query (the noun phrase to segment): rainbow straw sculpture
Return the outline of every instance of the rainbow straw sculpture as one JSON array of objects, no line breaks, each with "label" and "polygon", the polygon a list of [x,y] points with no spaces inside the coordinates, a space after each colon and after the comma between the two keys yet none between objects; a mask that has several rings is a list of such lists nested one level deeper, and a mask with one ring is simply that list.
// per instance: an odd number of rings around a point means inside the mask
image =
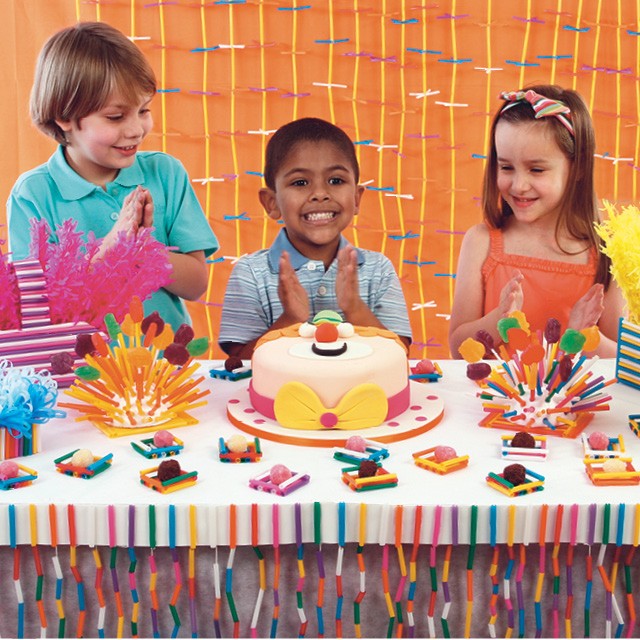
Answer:
[{"label": "rainbow straw sculpture", "polygon": [[[469,338],[461,345],[460,352],[470,362],[466,373],[483,388],[477,395],[481,398],[486,415],[479,424],[483,426],[574,438],[588,425],[594,412],[608,410],[610,397],[604,389],[617,380],[605,380],[603,376],[594,377],[590,370],[598,357],[589,359],[582,353],[592,351],[597,345],[599,335],[595,327],[579,331],[568,329],[562,333],[558,321],[550,318],[543,332],[531,333],[525,318],[520,311],[498,321],[498,327],[503,343],[496,352],[488,334],[479,336],[482,341]],[[500,364],[496,366],[478,362],[488,350],[499,359]]]},{"label": "rainbow straw sculpture", "polygon": [[57,417],[64,417],[65,413],[55,408],[58,392],[57,382],[46,372],[38,372],[31,368],[14,367],[8,360],[0,360],[0,428],[0,459],[5,459],[30,455],[39,452],[39,425]]},{"label": "rainbow straw sculpture", "polygon": [[130,311],[120,325],[111,314],[104,318],[111,342],[108,344],[100,333],[94,333],[89,340],[79,340],[76,349],[84,355],[87,364],[74,370],[78,377],[66,392],[80,403],[59,403],[63,407],[75,409],[83,413],[77,420],[89,420],[110,437],[114,437],[188,425],[198,422],[186,412],[206,403],[202,399],[209,391],[201,391],[196,387],[205,377],[191,378],[200,365],[192,360],[208,350],[208,338],[193,339],[193,330],[187,325],[182,325],[175,333],[156,312],[144,318],[140,298],[133,298]]}]

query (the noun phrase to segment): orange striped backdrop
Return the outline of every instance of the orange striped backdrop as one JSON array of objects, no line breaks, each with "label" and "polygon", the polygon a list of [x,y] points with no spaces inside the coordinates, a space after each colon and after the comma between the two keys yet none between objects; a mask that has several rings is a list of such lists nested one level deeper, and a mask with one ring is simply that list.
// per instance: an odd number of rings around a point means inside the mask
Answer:
[{"label": "orange striped backdrop", "polygon": [[0,196],[5,199],[17,175],[47,159],[54,144],[32,128],[26,107],[35,57],[47,36],[76,20],[104,20],[134,38],[156,69],[161,91],[154,103],[155,128],[145,147],[167,151],[183,160],[222,248],[211,262],[209,289],[204,300],[190,307],[198,330],[216,339],[223,291],[235,258],[268,245],[278,229],[262,212],[256,195],[261,183],[262,156],[269,131],[296,117],[315,115],[336,122],[355,140],[367,192],[350,238],[356,245],[384,252],[393,260],[404,286],[414,332],[413,357],[447,358],[447,333],[458,250],[463,232],[480,219],[479,198],[490,115],[496,107],[498,92],[534,82],[553,82],[580,90],[592,110],[597,130],[597,184],[599,196],[623,204],[637,199],[640,134],[639,2],[604,0],[556,0],[404,2],[400,0],[199,0],[21,0],[1,6],[6,31],[0,42],[1,61],[3,144]]}]

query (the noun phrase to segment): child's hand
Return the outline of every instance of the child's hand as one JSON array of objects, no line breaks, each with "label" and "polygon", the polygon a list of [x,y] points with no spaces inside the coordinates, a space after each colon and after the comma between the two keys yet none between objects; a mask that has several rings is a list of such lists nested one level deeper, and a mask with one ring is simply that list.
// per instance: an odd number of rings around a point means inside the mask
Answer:
[{"label": "child's hand", "polygon": [[524,277],[521,272],[518,271],[514,277],[505,285],[501,292],[499,305],[498,308],[501,318],[506,316],[511,312],[522,309],[523,299],[523,293],[521,284]]},{"label": "child's hand", "polygon": [[602,284],[594,284],[575,304],[572,309],[569,318],[568,327],[578,330],[593,326],[597,324],[604,309],[604,288]]},{"label": "child's hand", "polygon": [[336,279],[336,294],[338,305],[347,318],[364,304],[360,296],[357,263],[357,254],[356,249],[352,246],[347,246],[338,252],[338,269]]},{"label": "child's hand", "polygon": [[309,316],[309,302],[307,293],[300,283],[292,266],[287,252],[283,252],[280,258],[279,265],[279,276],[278,293],[283,309],[282,319],[286,319],[288,324],[307,321]]},{"label": "child's hand", "polygon": [[118,235],[123,231],[128,235],[137,233],[139,227],[150,227],[153,223],[153,201],[150,192],[144,188],[139,186],[125,197],[119,216],[111,230],[104,238],[102,243],[100,255],[117,243]]}]

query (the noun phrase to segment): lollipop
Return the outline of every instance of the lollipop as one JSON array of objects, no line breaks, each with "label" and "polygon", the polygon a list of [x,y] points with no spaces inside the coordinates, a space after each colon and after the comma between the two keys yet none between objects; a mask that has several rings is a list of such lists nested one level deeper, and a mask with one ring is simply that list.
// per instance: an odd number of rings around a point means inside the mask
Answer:
[{"label": "lollipop", "polygon": [[472,363],[467,365],[467,377],[472,380],[476,381],[486,379],[491,372],[491,367],[488,363],[480,362]]},{"label": "lollipop", "polygon": [[554,318],[549,318],[546,323],[544,331],[544,336],[546,340],[549,344],[553,344],[558,342],[560,338],[561,334],[561,326],[558,320]]}]

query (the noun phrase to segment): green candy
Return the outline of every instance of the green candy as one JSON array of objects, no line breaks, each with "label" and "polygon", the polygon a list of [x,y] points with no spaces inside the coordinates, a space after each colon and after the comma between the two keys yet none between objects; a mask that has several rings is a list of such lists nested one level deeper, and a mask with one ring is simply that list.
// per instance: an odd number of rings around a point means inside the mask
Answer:
[{"label": "green candy", "polygon": [[502,318],[497,322],[497,327],[503,342],[508,343],[508,336],[507,331],[512,328],[520,328],[519,322],[516,318],[510,317]]},{"label": "green candy", "polygon": [[314,317],[312,321],[313,325],[319,324],[323,322],[329,322],[335,324],[340,324],[343,322],[342,318],[339,313],[331,310],[325,310],[317,313]]},{"label": "green candy", "polygon": [[195,339],[191,340],[186,346],[187,350],[192,357],[197,357],[206,353],[209,347],[209,339],[205,337]]},{"label": "green candy", "polygon": [[116,340],[118,335],[122,332],[121,328],[117,321],[112,313],[107,313],[104,318],[104,322],[108,333],[111,340]]},{"label": "green candy", "polygon": [[90,381],[100,379],[100,374],[99,370],[92,366],[88,365],[84,365],[79,367],[75,371],[75,373],[79,378]]},{"label": "green candy", "polygon": [[560,340],[559,347],[562,350],[566,353],[575,354],[582,350],[587,338],[581,332],[574,329],[567,329]]}]

